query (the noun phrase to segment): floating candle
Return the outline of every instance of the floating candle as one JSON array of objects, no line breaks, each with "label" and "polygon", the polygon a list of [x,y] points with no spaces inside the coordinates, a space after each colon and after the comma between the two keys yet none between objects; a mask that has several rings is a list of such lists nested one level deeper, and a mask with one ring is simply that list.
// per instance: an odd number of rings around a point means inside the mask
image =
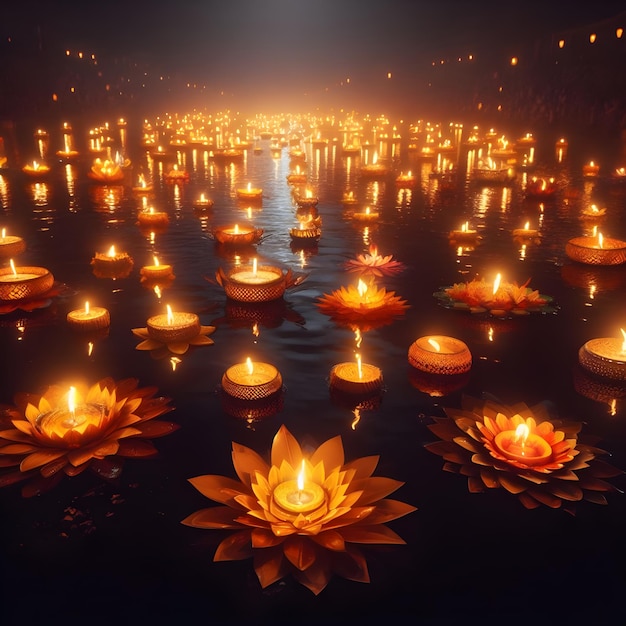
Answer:
[{"label": "floating candle", "polygon": [[6,268],[0,269],[0,300],[20,300],[35,297],[40,295],[51,289],[54,283],[54,277],[46,268],[31,266],[16,267],[12,258],[10,260],[10,267]]},{"label": "floating candle", "polygon": [[503,456],[509,460],[526,465],[531,466],[543,464],[552,456],[552,449],[549,443],[545,439],[535,432],[532,432],[526,421],[518,425],[515,430],[507,430],[499,432],[494,438],[493,443],[495,447]]},{"label": "floating candle", "polygon": [[96,330],[110,326],[110,315],[108,309],[101,307],[91,307],[87,300],[83,309],[78,309],[68,312],[66,319],[69,325],[75,329],[80,331],[89,330]]},{"label": "floating candle", "polygon": [[582,263],[594,265],[618,265],[626,262],[626,241],[605,237],[599,232],[595,237],[580,237],[574,238],[568,241],[565,247],[566,255],[573,260]]},{"label": "floating candle", "polygon": [[326,501],[326,493],[323,487],[312,481],[307,479],[307,475],[305,471],[306,463],[303,458],[301,468],[296,480],[287,481],[280,483],[275,487],[272,495],[274,503],[282,509],[291,513],[299,514],[312,512],[324,505]]},{"label": "floating candle", "polygon": [[469,222],[467,221],[462,224],[460,229],[456,229],[450,232],[449,238],[454,241],[465,240],[471,241],[477,238],[478,234],[477,230],[469,227]]},{"label": "floating candle", "polygon": [[196,314],[184,312],[173,312],[170,305],[166,305],[167,313],[153,316],[148,319],[146,324],[148,334],[151,338],[166,344],[177,342],[186,342],[195,337],[200,333],[201,327],[199,319]]},{"label": "floating candle", "polygon": [[622,339],[616,338],[597,338],[586,342],[579,350],[579,362],[585,369],[597,375],[604,377],[613,379],[626,380],[626,332],[620,328],[623,337]]},{"label": "floating candle", "polygon": [[379,212],[371,210],[371,207],[366,207],[364,211],[356,211],[352,213],[353,219],[363,221],[371,221],[379,219]]},{"label": "floating candle", "polygon": [[355,362],[346,362],[337,364],[331,369],[329,381],[331,387],[343,392],[351,394],[359,394],[375,392],[381,389],[383,382],[383,378],[381,369],[374,365],[362,362],[360,354],[355,354]]},{"label": "floating candle", "polygon": [[517,238],[534,238],[538,236],[538,229],[530,229],[530,222],[526,222],[523,228],[519,228],[513,229],[513,236]]},{"label": "floating candle", "polygon": [[238,198],[242,199],[251,200],[258,200],[262,199],[262,188],[253,188],[251,183],[248,183],[247,188],[241,188],[237,189],[236,193]]},{"label": "floating candle", "polygon": [[144,226],[156,227],[161,226],[166,226],[169,222],[169,217],[166,211],[157,211],[151,206],[149,209],[139,212],[137,217],[139,225]]},{"label": "floating candle", "polygon": [[244,400],[253,400],[264,399],[280,390],[282,386],[282,378],[280,372],[273,365],[262,362],[253,362],[249,356],[245,362],[233,365],[227,369],[222,378],[222,387],[226,393],[236,398]]},{"label": "floating candle", "polygon": [[242,268],[230,274],[229,279],[234,282],[242,283],[248,285],[261,285],[275,282],[282,279],[283,273],[272,267],[258,267],[257,259],[253,257],[252,266]]},{"label": "floating candle", "polygon": [[141,276],[147,279],[155,280],[162,279],[168,279],[172,278],[172,266],[168,264],[160,264],[158,257],[155,255],[153,258],[153,264],[149,265],[143,266],[140,271]]},{"label": "floating candle", "polygon": [[23,252],[26,248],[25,241],[20,236],[8,235],[6,233],[6,228],[3,228],[1,232],[0,241],[0,258],[14,257]]},{"label": "floating candle", "polygon": [[409,364],[422,371],[434,374],[440,374],[451,375],[462,374],[469,371],[472,365],[472,357],[468,347],[465,343],[458,339],[451,337],[439,335],[421,337],[411,344],[408,353]]}]

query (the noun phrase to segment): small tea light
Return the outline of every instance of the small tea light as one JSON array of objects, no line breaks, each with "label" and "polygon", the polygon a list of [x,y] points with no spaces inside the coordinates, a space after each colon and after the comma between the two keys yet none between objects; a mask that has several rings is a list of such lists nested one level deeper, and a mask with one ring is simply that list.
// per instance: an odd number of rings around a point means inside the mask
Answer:
[{"label": "small tea light", "polygon": [[592,373],[606,378],[626,380],[626,332],[620,328],[623,338],[598,338],[587,341],[579,350],[579,361],[582,367]]},{"label": "small tea light", "polygon": [[307,189],[304,196],[297,196],[296,203],[299,208],[309,208],[316,207],[319,201],[319,199],[315,196],[313,194],[311,190]]},{"label": "small tea light", "polygon": [[593,265],[618,265],[626,262],[626,241],[611,238],[603,237],[602,233],[598,233],[597,236],[586,236],[574,238],[570,240],[566,243],[565,250],[566,255],[571,259],[578,262]]},{"label": "small tea light", "polygon": [[[284,511],[295,514],[299,514],[310,513],[322,507],[326,502],[326,492],[322,486],[308,479],[306,468],[306,462],[303,458],[301,468],[296,480],[286,481],[278,484],[274,489],[272,497],[274,504]],[[312,474],[312,468],[308,473]]]},{"label": "small tea light", "polygon": [[101,307],[91,307],[87,300],[83,309],[78,309],[68,312],[66,319],[69,325],[73,328],[80,331],[89,331],[98,330],[110,326],[110,315],[108,309]]},{"label": "small tea light", "polygon": [[225,244],[233,244],[246,245],[255,243],[263,234],[263,229],[257,229],[253,226],[249,224],[237,224],[218,227],[213,231],[214,238],[220,243]]},{"label": "small tea light", "polygon": [[96,252],[94,257],[94,261],[105,264],[110,264],[123,262],[132,261],[129,255],[125,252],[117,252],[113,244],[106,253]]},{"label": "small tea light", "polygon": [[513,236],[517,238],[534,238],[538,236],[538,229],[530,229],[530,223],[526,222],[524,228],[519,228],[513,229]]},{"label": "small tea light", "polygon": [[353,206],[358,204],[359,202],[353,191],[348,191],[343,194],[342,199],[342,204],[345,206]]},{"label": "small tea light", "polygon": [[383,382],[382,370],[373,364],[362,363],[360,354],[356,354],[356,358],[355,362],[346,362],[337,364],[330,370],[330,387],[349,394],[364,394],[378,391],[381,389]]},{"label": "small tea light", "polygon": [[183,342],[188,341],[198,335],[201,330],[201,325],[198,317],[196,314],[184,312],[173,312],[170,305],[166,305],[167,313],[149,317],[146,323],[148,334],[151,338],[166,344],[178,341]]},{"label": "small tea light", "polygon": [[472,367],[472,357],[467,345],[459,339],[446,336],[436,335],[420,337],[409,347],[408,358],[410,365],[424,372],[435,374],[453,375],[467,373]]},{"label": "small tea light", "polygon": [[201,193],[200,197],[194,202],[194,207],[201,209],[209,209],[213,207],[214,201],[208,197],[205,193]]},{"label": "small tea light", "polygon": [[6,233],[6,228],[2,228],[0,235],[0,258],[5,258],[14,257],[23,252],[26,248],[25,241],[20,236],[8,235]]},{"label": "small tea light", "polygon": [[401,172],[396,178],[395,181],[397,185],[402,186],[413,186],[415,183],[415,178],[411,171],[409,171],[406,173]]},{"label": "small tea light", "polygon": [[584,177],[597,177],[599,173],[599,166],[592,161],[582,166],[582,172]]},{"label": "small tea light", "polygon": [[172,270],[172,266],[168,264],[160,264],[158,257],[155,255],[153,258],[153,264],[144,266],[139,270],[142,277],[150,280],[167,279],[171,279],[173,274]]},{"label": "small tea light", "polygon": [[139,225],[151,227],[161,227],[169,224],[169,217],[166,211],[156,211],[152,206],[149,209],[139,212],[137,217]]},{"label": "small tea light", "polygon": [[222,378],[222,387],[225,392],[234,397],[243,400],[257,400],[266,398],[280,390],[282,386],[282,376],[275,366],[267,363],[252,361],[249,356],[245,362],[233,365],[227,369]]},{"label": "small tea light", "polygon": [[20,300],[37,296],[42,294],[51,289],[54,283],[54,277],[46,268],[31,266],[16,267],[12,258],[10,260],[10,267],[6,268],[0,269],[0,300]]},{"label": "small tea light", "polygon": [[303,223],[301,222],[298,228],[290,228],[290,237],[295,241],[306,244],[307,243],[315,243],[321,238],[321,228],[317,227],[308,227]]},{"label": "small tea light", "polygon": [[258,200],[262,199],[262,189],[253,187],[251,183],[248,183],[247,187],[237,189],[236,192],[238,198],[248,200]]},{"label": "small tea light", "polygon": [[549,443],[540,435],[536,432],[532,431],[525,421],[517,426],[516,430],[507,430],[499,432],[495,437],[493,441],[494,448],[507,459],[514,462],[529,466],[539,465],[544,463],[552,456],[552,449]]},{"label": "small tea light", "polygon": [[469,222],[467,221],[462,224],[460,229],[455,229],[450,232],[449,238],[455,241],[465,240],[467,241],[471,241],[477,238],[478,234],[477,230],[469,227]]},{"label": "small tea light", "polygon": [[352,213],[353,219],[363,221],[373,221],[378,219],[380,215],[379,212],[371,210],[371,207],[366,207],[364,211],[356,211]]},{"label": "small tea light", "polygon": [[266,266],[258,267],[258,263],[256,258],[254,258],[251,266],[241,268],[229,275],[229,279],[233,282],[248,285],[266,285],[283,279],[283,274],[275,268]]}]

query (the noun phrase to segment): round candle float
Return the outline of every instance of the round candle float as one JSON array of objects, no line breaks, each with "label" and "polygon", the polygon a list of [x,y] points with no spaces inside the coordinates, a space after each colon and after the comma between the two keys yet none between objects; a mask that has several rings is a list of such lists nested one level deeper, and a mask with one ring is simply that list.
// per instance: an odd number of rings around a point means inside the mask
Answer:
[{"label": "round candle float", "polygon": [[24,165],[22,169],[23,172],[28,175],[35,178],[47,175],[51,169],[47,165],[34,160],[32,163]]},{"label": "round candle float", "polygon": [[367,394],[380,391],[383,383],[383,378],[381,369],[372,364],[362,363],[360,355],[357,353],[355,362],[347,362],[336,364],[331,370],[329,380],[331,388],[350,394]]},{"label": "round candle float", "polygon": [[214,201],[208,197],[205,193],[201,193],[199,198],[194,201],[194,208],[198,210],[208,210],[212,208],[214,204]]},{"label": "round candle float", "polygon": [[144,266],[140,270],[140,274],[143,279],[154,281],[157,281],[161,279],[168,280],[173,278],[172,266],[168,264],[160,264],[158,257],[154,255],[153,260],[153,264]]},{"label": "round candle float", "polygon": [[588,207],[587,207],[581,211],[580,220],[588,220],[592,221],[596,220],[600,220],[606,216],[606,208],[599,208],[596,204],[592,204]]},{"label": "round candle float", "polygon": [[415,178],[411,171],[409,171],[406,173],[401,172],[396,178],[395,181],[398,186],[405,187],[412,187],[415,183]]},{"label": "round candle float", "polygon": [[286,279],[281,269],[271,266],[259,266],[255,257],[250,266],[238,266],[234,268],[227,274],[222,272],[218,273],[218,281],[223,286],[228,297],[235,300],[247,302],[262,302],[276,299],[283,296],[286,286]]},{"label": "round candle float", "polygon": [[0,258],[7,258],[14,257],[21,253],[26,249],[26,245],[24,239],[18,236],[10,235],[5,234],[7,229],[3,228],[0,235]]},{"label": "round candle float", "polygon": [[471,241],[475,240],[478,236],[478,231],[469,227],[469,223],[467,221],[462,224],[460,229],[456,229],[451,231],[449,235],[449,239],[453,241]]},{"label": "round candle float", "polygon": [[317,243],[321,236],[321,228],[315,226],[311,227],[307,227],[304,223],[300,223],[299,227],[290,229],[290,236],[293,241],[305,245]]},{"label": "round candle float", "polygon": [[540,435],[532,431],[526,423],[522,423],[517,426],[515,430],[507,430],[499,432],[493,440],[493,444],[499,453],[503,455],[506,459],[529,466],[541,465],[548,461],[552,455],[552,449],[549,443]]},{"label": "round candle float", "polygon": [[313,208],[317,206],[319,199],[315,196],[314,196],[310,190],[307,190],[304,196],[298,196],[295,201],[299,209]]},{"label": "round candle float", "polygon": [[599,166],[592,161],[588,163],[583,165],[582,170],[583,176],[588,178],[597,177],[599,173]]},{"label": "round candle float", "polygon": [[125,252],[117,252],[113,244],[108,251],[104,253],[100,252],[96,252],[90,263],[94,269],[94,274],[103,277],[120,278],[128,276],[132,270],[134,263],[133,259]]},{"label": "round candle float", "polygon": [[359,202],[355,195],[353,191],[348,191],[343,194],[341,203],[345,207],[357,205],[359,204]]},{"label": "round candle float", "polygon": [[247,245],[252,244],[259,240],[263,233],[263,229],[256,229],[253,225],[245,223],[241,224],[237,224],[231,225],[221,226],[214,229],[213,234],[217,242],[228,245],[232,244],[243,245]]},{"label": "round candle float", "polygon": [[108,310],[103,307],[91,307],[89,302],[85,302],[85,307],[82,309],[76,309],[68,312],[66,319],[69,325],[73,328],[80,331],[89,331],[98,330],[110,326],[110,315]]},{"label": "round candle float", "polygon": [[513,229],[513,237],[522,239],[529,238],[536,238],[538,235],[538,230],[529,228],[531,223],[527,222],[523,228],[519,228]]},{"label": "round candle float", "polygon": [[144,175],[140,174],[138,178],[138,184],[132,187],[132,191],[137,194],[149,194],[153,189],[153,185],[146,180]]},{"label": "round candle float", "polygon": [[149,208],[138,213],[137,219],[140,226],[151,227],[155,227],[157,228],[167,226],[169,223],[169,217],[166,211],[155,211],[154,207]]},{"label": "round candle float", "polygon": [[56,408],[39,415],[35,421],[35,427],[38,432],[52,440],[63,438],[71,431],[82,436],[90,426],[100,430],[105,413],[103,405],[90,403],[76,404],[76,390],[71,386],[68,392],[67,408]]},{"label": "round candle float", "polygon": [[626,262],[626,241],[610,238],[603,237],[602,233],[598,233],[597,237],[587,236],[573,238],[566,243],[565,250],[566,255],[571,259],[578,262],[593,265],[618,265]]},{"label": "round candle float", "polygon": [[370,207],[366,207],[364,211],[356,211],[352,213],[352,218],[359,221],[374,221],[378,219],[380,215],[378,211],[373,211]]},{"label": "round candle float", "polygon": [[251,201],[262,201],[262,189],[253,187],[251,183],[248,183],[247,187],[243,188],[240,188],[236,190],[237,197],[242,200]]},{"label": "round candle float", "polygon": [[284,511],[295,514],[305,514],[316,510],[323,506],[326,502],[326,492],[323,487],[316,483],[306,479],[305,464],[304,458],[302,461],[301,468],[296,480],[287,481],[280,483],[274,488],[272,496],[273,503]]},{"label": "round candle float", "polygon": [[198,336],[201,330],[201,325],[198,317],[196,314],[184,312],[173,312],[169,304],[167,307],[167,313],[153,316],[149,318],[146,323],[147,331],[149,337],[157,341],[167,344],[177,342],[186,342]]},{"label": "round candle float", "polygon": [[468,372],[472,365],[472,357],[468,346],[461,340],[446,336],[436,335],[420,337],[409,347],[408,358],[410,365],[424,372],[435,374],[456,375]]},{"label": "round candle float", "polygon": [[279,391],[282,386],[282,377],[277,368],[270,364],[261,362],[254,362],[248,357],[245,362],[230,366],[223,375],[221,383],[224,391],[235,398],[249,401],[263,399]]},{"label": "round candle float", "polygon": [[598,338],[587,341],[579,350],[579,361],[582,367],[592,373],[602,377],[621,380],[626,380],[626,332],[621,328],[622,338]]},{"label": "round candle float", "polygon": [[295,171],[288,174],[286,178],[288,183],[298,184],[302,184],[307,182],[307,176],[305,172],[301,171],[300,165],[297,165]]},{"label": "round candle float", "polygon": [[21,300],[35,297],[43,294],[51,289],[54,283],[54,278],[48,269],[42,267],[30,266],[24,266],[16,267],[11,259],[9,268],[4,268],[0,269],[0,300],[9,301]]}]

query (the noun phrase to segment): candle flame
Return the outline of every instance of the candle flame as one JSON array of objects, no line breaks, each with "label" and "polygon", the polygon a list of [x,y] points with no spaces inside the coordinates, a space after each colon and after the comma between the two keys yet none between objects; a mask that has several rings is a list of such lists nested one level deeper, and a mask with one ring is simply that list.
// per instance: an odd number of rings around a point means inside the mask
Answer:
[{"label": "candle flame", "polygon": [[170,304],[166,305],[167,313],[167,321],[168,325],[171,325],[173,322],[173,314]]},{"label": "candle flame", "polygon": [[13,259],[10,259],[10,267],[14,275],[17,275],[16,268]]},{"label": "candle flame", "polygon": [[623,353],[626,353],[626,332],[624,329],[620,329],[623,339],[622,345],[622,349],[621,347]]},{"label": "candle flame", "polygon": [[365,212],[366,215],[370,215],[370,207],[368,207],[370,206],[366,207]]},{"label": "candle flame", "polygon": [[234,234],[239,234],[239,226],[240,225],[236,224],[234,226]]},{"label": "candle flame", "polygon": [[93,352],[94,344],[92,341],[88,342],[88,348],[87,350],[88,356],[91,356]]},{"label": "candle flame", "polygon": [[298,472],[297,481],[297,487],[299,491],[303,491],[305,482],[305,461],[306,460],[302,459],[301,468],[299,474]]},{"label": "candle flame", "polygon": [[247,357],[246,360],[246,364],[249,376],[250,375],[252,375],[254,370],[253,363],[250,357]]},{"label": "candle flame", "polygon": [[257,270],[258,266],[257,262],[257,258],[255,257],[252,262],[252,272],[255,277],[257,274]]},{"label": "candle flame", "polygon": [[1,238],[4,239],[6,236],[6,228],[2,228]]},{"label": "candle flame", "polygon": [[363,297],[367,292],[368,288],[366,283],[361,279],[360,280],[359,278],[357,290],[358,289],[359,296]]},{"label": "candle flame", "polygon": [[526,423],[522,423],[517,426],[515,433],[515,441],[517,442],[521,440],[521,442],[523,445],[526,441],[530,433],[530,430]]},{"label": "candle flame", "polygon": [[155,285],[154,289],[154,293],[155,293],[158,299],[161,299],[162,293],[161,289],[159,285]]},{"label": "candle flame", "polygon": [[75,412],[76,401],[75,400],[76,391],[75,387],[71,386],[70,387],[68,393],[68,409],[70,413],[74,416]]},{"label": "candle flame", "polygon": [[434,339],[429,337],[428,342],[437,352],[440,352],[440,344]]},{"label": "candle flame", "polygon": [[108,252],[108,256],[111,257],[115,257],[116,253],[115,251],[115,247],[116,246],[112,245],[109,250]]},{"label": "candle flame", "polygon": [[497,292],[500,286],[501,279],[501,275],[502,274],[498,273],[494,281],[493,288],[493,294],[494,296]]},{"label": "candle flame", "polygon": [[356,357],[358,376],[359,380],[363,379],[362,378],[362,364],[361,355],[357,353],[355,356]]},{"label": "candle flame", "polygon": [[494,329],[491,325],[488,330],[488,340],[491,342],[493,342],[494,336]]},{"label": "candle flame", "polygon": [[598,244],[600,249],[602,249],[603,245],[603,236],[601,232],[598,232]]},{"label": "candle flame", "polygon": [[529,230],[530,223],[528,221],[525,223],[524,230]]},{"label": "candle flame", "polygon": [[155,254],[153,257],[154,265],[158,267],[159,265],[159,261],[157,256]]},{"label": "candle flame", "polygon": [[468,221],[466,221],[466,222],[462,224],[461,231],[463,232],[467,232],[468,230]]},{"label": "candle flame", "polygon": [[247,186],[247,189],[249,193],[251,190],[251,182],[249,182]]},{"label": "candle flame", "polygon": [[85,304],[85,314],[89,314],[90,310],[90,306],[89,301],[86,301]]}]

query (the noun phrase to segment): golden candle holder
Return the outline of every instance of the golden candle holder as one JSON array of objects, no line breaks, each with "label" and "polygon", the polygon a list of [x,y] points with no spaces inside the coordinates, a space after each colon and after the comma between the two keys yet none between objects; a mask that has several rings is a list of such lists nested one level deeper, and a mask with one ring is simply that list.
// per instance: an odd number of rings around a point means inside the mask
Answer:
[{"label": "golden candle holder", "polygon": [[260,240],[263,234],[263,229],[257,228],[251,224],[243,223],[244,224],[225,225],[216,227],[212,232],[214,238],[218,243],[226,245],[248,245],[256,243]]},{"label": "golden candle holder", "polygon": [[167,344],[178,342],[187,342],[200,334],[201,330],[201,325],[198,317],[196,314],[184,312],[172,312],[172,314],[161,314],[150,317],[146,323],[147,333],[150,338],[162,343]]},{"label": "golden candle holder", "polygon": [[25,251],[26,245],[24,239],[18,236],[8,235],[3,234],[0,238],[0,258],[10,258],[15,257]]},{"label": "golden candle holder", "polygon": [[290,236],[293,242],[296,242],[302,245],[307,245],[316,244],[319,240],[322,233],[321,228],[317,227],[311,228],[290,228]]},{"label": "golden candle holder", "polygon": [[224,372],[221,383],[223,391],[234,398],[246,401],[254,401],[266,399],[282,389],[282,377],[277,368],[270,364],[261,362],[254,362],[249,359],[245,362],[233,365]]},{"label": "golden candle holder", "polygon": [[439,335],[419,337],[408,349],[408,360],[411,366],[424,372],[440,375],[454,375],[466,373],[472,368],[472,357],[468,346],[462,341],[456,338]]},{"label": "golden candle holder", "polygon": [[54,278],[51,272],[47,268],[32,266],[21,266],[15,268],[15,272],[12,268],[4,268],[0,269],[0,301],[15,301],[34,298],[43,294],[50,290],[54,284]]},{"label": "golden candle holder", "polygon": [[94,275],[101,278],[110,278],[115,279],[129,276],[134,266],[134,260],[125,252],[116,252],[113,247],[107,252],[96,252],[91,261]]},{"label": "golden candle holder", "polygon": [[228,298],[243,302],[263,302],[277,299],[282,297],[287,285],[287,275],[278,267],[261,265],[257,267],[251,265],[247,266],[238,266],[231,268],[227,273],[220,269],[216,274],[217,281],[223,288]]},{"label": "golden candle holder", "polygon": [[375,393],[381,390],[383,383],[383,377],[381,369],[376,366],[360,362],[345,362],[337,364],[330,370],[329,384],[331,389],[350,394],[366,395]]},{"label": "golden candle holder", "polygon": [[609,337],[605,338],[597,338],[587,341],[579,350],[578,357],[580,365],[589,372],[603,378],[618,380],[626,380],[626,350],[624,350],[624,342],[618,338]]},{"label": "golden candle holder", "polygon": [[87,302],[83,309],[76,309],[68,312],[66,318],[68,325],[77,331],[84,332],[98,331],[110,327],[110,313],[105,307],[90,307]]},{"label": "golden candle holder", "polygon": [[137,216],[137,224],[143,227],[150,228],[162,228],[169,225],[169,217],[167,212],[163,211],[156,211],[152,208],[139,212]]},{"label": "golden candle holder", "polygon": [[255,188],[249,185],[245,188],[240,188],[236,190],[236,194],[238,199],[243,201],[256,202],[262,202],[262,188]]},{"label": "golden candle holder", "polygon": [[566,243],[565,250],[566,255],[571,259],[580,263],[595,265],[618,265],[626,262],[626,242],[617,239],[609,238],[603,238],[600,244],[598,237],[586,237],[584,236],[571,239]]}]

